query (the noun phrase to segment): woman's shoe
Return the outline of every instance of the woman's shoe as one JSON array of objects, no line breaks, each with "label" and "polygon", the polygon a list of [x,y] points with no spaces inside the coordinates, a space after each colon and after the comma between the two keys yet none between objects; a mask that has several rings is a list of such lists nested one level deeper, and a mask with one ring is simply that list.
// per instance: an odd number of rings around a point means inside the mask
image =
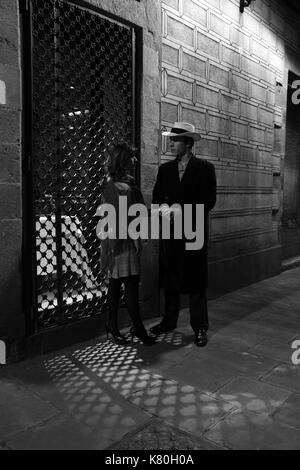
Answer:
[{"label": "woman's shoe", "polygon": [[107,337],[107,339],[109,339],[109,335],[111,335],[116,345],[125,345],[129,343],[125,337],[126,336],[121,335],[121,333],[117,330],[113,330],[106,322],[105,326]]},{"label": "woman's shoe", "polygon": [[130,331],[132,344],[133,342],[133,340],[134,336],[135,336],[140,339],[141,342],[146,346],[151,346],[155,344],[156,344],[156,339],[152,337],[149,336],[146,331],[139,333],[133,326]]}]

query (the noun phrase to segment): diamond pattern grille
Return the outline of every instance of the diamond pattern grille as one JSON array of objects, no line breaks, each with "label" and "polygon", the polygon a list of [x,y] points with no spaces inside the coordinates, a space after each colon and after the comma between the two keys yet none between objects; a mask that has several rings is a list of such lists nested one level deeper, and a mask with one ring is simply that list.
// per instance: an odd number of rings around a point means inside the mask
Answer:
[{"label": "diamond pattern grille", "polygon": [[34,190],[34,203],[36,226],[37,302],[37,330],[101,314],[106,305],[107,280],[100,276],[101,267],[99,263],[99,243],[95,234],[97,220],[94,215],[98,206],[106,176],[106,163],[111,145],[121,140],[134,144],[134,49],[135,45],[133,29],[82,7],[76,6],[64,0],[32,0],[33,72],[33,152],[32,159]]}]

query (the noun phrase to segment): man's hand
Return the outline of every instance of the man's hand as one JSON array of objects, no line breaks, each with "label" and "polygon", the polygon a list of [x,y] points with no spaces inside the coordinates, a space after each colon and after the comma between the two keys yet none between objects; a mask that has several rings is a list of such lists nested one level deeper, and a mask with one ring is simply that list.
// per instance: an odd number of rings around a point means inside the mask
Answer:
[{"label": "man's hand", "polygon": [[180,215],[182,214],[182,210],[180,206],[181,205],[175,204],[177,205],[173,205],[171,209],[168,205],[162,205],[160,209],[160,213],[161,213],[163,217],[165,217],[169,220],[174,220],[175,217]]},{"label": "man's hand", "polygon": [[160,211],[161,215],[169,220],[171,219],[172,214],[169,206],[166,204],[167,205],[163,205],[160,207]]}]

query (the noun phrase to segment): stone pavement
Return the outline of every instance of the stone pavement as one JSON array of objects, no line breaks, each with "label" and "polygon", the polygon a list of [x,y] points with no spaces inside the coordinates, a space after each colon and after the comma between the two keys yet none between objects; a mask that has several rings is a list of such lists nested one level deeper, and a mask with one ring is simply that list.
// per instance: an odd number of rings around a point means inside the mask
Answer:
[{"label": "stone pavement", "polygon": [[[235,292],[210,302],[211,331],[209,345],[204,349],[198,349],[193,345],[187,310],[182,311],[179,328],[174,332],[160,336],[157,346],[147,348],[138,343],[121,348],[102,338],[45,356],[0,369],[0,448],[5,449],[130,449],[198,450],[231,449],[300,449],[300,367],[292,364],[292,342],[300,338],[300,269],[296,268],[279,276]],[[153,325],[157,320],[151,320],[147,326]]]}]

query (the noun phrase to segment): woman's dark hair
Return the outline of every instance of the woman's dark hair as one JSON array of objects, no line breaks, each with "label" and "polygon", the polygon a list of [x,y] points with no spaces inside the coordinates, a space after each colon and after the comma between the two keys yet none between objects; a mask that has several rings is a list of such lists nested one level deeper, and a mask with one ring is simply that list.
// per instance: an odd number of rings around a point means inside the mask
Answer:
[{"label": "woman's dark hair", "polygon": [[120,143],[115,145],[111,154],[110,162],[109,167],[109,172],[111,176],[115,179],[117,179],[125,177],[129,168],[131,167],[132,163],[132,158],[135,157],[135,150],[125,143]]}]

